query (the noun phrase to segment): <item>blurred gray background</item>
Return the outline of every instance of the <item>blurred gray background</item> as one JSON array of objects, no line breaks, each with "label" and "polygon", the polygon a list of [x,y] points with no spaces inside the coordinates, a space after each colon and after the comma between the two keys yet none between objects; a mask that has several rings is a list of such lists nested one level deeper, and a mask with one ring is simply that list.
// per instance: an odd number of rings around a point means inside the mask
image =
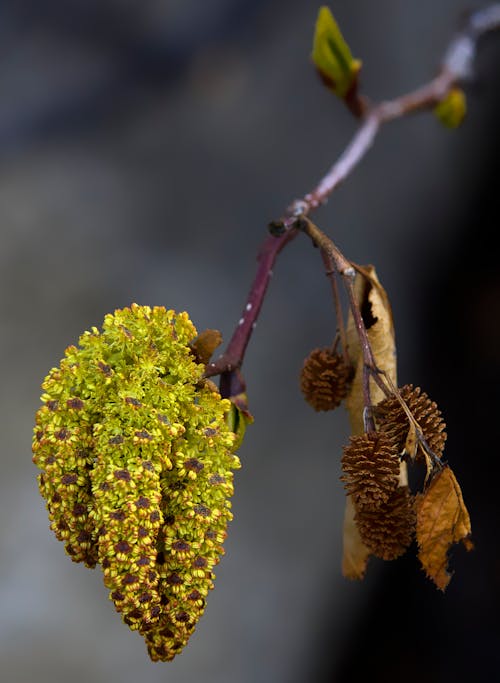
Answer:
[{"label": "blurred gray background", "polygon": [[[498,603],[499,558],[492,519],[499,517],[491,478],[496,456],[491,444],[498,405],[498,272],[488,235],[498,228],[498,143],[500,38],[484,41],[469,96],[469,115],[459,132],[446,131],[428,114],[397,122],[383,130],[372,152],[315,218],[353,261],[374,263],[392,301],[397,329],[400,381],[420,384],[441,405],[450,427],[448,458],[461,480],[479,544],[475,554],[454,553],[455,578],[444,598],[428,583],[413,556],[389,565],[373,560],[364,583],[349,583],[340,576],[343,496],[339,467],[341,448],[349,436],[346,414],[314,414],[299,396],[298,376],[304,356],[314,347],[329,344],[335,329],[331,299],[318,253],[300,236],[281,255],[244,368],[254,420],[240,453],[244,468],[237,474],[233,521],[208,608],[185,652],[170,664],[151,664],[141,638],[127,630],[109,602],[99,574],[72,563],[50,532],[31,459],[31,431],[42,379],[82,331],[101,322],[105,313],[134,302],[188,310],[198,329],[217,327],[228,340],[242,309],[268,221],[279,216],[292,199],[309,191],[350,140],[357,123],[318,81],[308,60],[318,3],[304,0],[100,0],[5,0],[0,5],[0,302],[2,475],[0,485],[0,680],[6,683],[119,682],[295,683],[336,680],[357,681],[366,665],[372,680],[458,681],[469,668],[477,680],[498,662],[498,627],[492,613]],[[364,60],[363,89],[375,99],[392,97],[431,78],[463,11],[482,4],[449,0],[336,0],[331,6],[355,54]],[[479,458],[488,458],[488,476],[480,475]]]}]

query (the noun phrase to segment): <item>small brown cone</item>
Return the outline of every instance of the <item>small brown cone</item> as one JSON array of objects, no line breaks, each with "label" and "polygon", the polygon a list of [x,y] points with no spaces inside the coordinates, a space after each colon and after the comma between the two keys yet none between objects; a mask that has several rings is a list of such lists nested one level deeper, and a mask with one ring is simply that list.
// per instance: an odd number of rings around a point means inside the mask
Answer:
[{"label": "small brown cone", "polygon": [[326,411],[335,409],[347,395],[352,377],[352,369],[339,354],[333,352],[328,348],[317,349],[311,352],[304,362],[300,378],[300,387],[306,401],[317,411]]},{"label": "small brown cone", "polygon": [[[424,437],[430,448],[438,457],[442,456],[447,436],[445,430],[446,426],[441,413],[437,406],[420,387],[414,387],[410,384],[402,387],[400,393],[421,429]],[[376,406],[375,413],[379,429],[387,434],[395,440],[400,452],[404,449],[409,429],[409,423],[406,414],[398,400],[395,396],[390,396],[382,401]]]},{"label": "small brown cone", "polygon": [[376,509],[387,502],[398,485],[400,469],[400,461],[398,451],[393,440],[387,434],[379,432],[370,432],[360,435],[351,437],[349,445],[345,447],[342,462],[343,475],[341,479],[344,483],[347,493],[352,496],[356,507],[362,506]]},{"label": "small brown cone", "polygon": [[407,487],[397,487],[386,503],[378,508],[357,507],[355,519],[361,538],[369,550],[376,556],[384,560],[391,560],[395,559],[404,553],[412,541],[415,532],[416,516],[414,508],[414,500]]}]

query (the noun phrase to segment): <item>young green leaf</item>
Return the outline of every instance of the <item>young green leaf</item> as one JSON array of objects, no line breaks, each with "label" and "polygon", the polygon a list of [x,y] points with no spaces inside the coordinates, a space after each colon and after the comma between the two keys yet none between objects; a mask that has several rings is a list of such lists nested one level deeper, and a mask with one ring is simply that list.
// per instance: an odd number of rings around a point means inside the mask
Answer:
[{"label": "young green leaf", "polygon": [[323,5],[319,11],[315,29],[312,55],[312,59],[324,83],[337,95],[344,100],[356,86],[357,79],[361,66],[361,61],[354,59],[348,46],[329,8]]},{"label": "young green leaf", "polygon": [[254,423],[254,418],[248,410],[247,396],[244,392],[231,398],[231,407],[226,416],[226,421],[229,428],[235,435],[235,441],[234,450],[237,450],[241,444],[245,435],[246,429],[248,425]]}]

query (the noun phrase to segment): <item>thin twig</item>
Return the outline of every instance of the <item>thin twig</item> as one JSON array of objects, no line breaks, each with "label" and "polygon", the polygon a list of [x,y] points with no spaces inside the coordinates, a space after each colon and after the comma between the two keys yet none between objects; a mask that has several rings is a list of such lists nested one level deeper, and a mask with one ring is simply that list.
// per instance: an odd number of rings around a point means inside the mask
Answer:
[{"label": "thin twig", "polygon": [[[431,449],[418,422],[409,408],[406,402],[403,398],[397,386],[396,387],[389,375],[383,373],[384,376],[391,390],[391,392],[396,398],[406,415],[410,423],[415,429],[416,435],[427,462],[430,460],[432,470],[439,470],[443,468],[443,464],[440,457]],[[427,479],[431,472],[428,466]]]},{"label": "thin twig", "polygon": [[356,299],[354,288],[354,281],[356,272],[352,265],[328,236],[306,216],[297,221],[296,226],[311,238],[314,244],[321,249],[327,264],[331,262],[336,270],[341,274],[347,293],[351,312],[361,347],[363,363],[363,374],[362,381],[364,410],[365,408],[364,421],[366,431],[375,431],[375,424],[371,412],[372,404],[371,399],[370,380],[371,376],[386,395],[390,394],[389,388],[385,385],[382,379],[383,374],[377,366],[361,311]]},{"label": "thin twig", "polygon": [[327,252],[321,249],[321,253],[325,268],[326,274],[330,282],[336,315],[338,336],[340,336],[343,357],[345,364],[349,366],[351,363],[349,355],[346,332],[342,309],[338,288],[337,277],[334,261]]},{"label": "thin twig", "polygon": [[355,270],[350,262],[341,252],[329,237],[307,217],[304,216],[297,219],[295,223],[295,228],[307,234],[311,239],[315,246],[319,247],[322,251],[326,253],[333,263],[334,267],[341,276],[347,275],[352,278],[355,276]]},{"label": "thin twig", "polygon": [[296,200],[295,205],[300,206],[302,214],[307,214],[325,202],[333,191],[352,171],[372,146],[378,132],[383,124],[413,113],[435,107],[448,93],[453,87],[470,79],[478,40],[483,34],[500,28],[500,5],[493,5],[489,9],[472,14],[466,27],[450,44],[444,58],[438,75],[428,83],[413,91],[391,100],[367,108],[363,123],[346,149],[314,189],[302,199]]},{"label": "thin twig", "polygon": [[298,233],[294,230],[290,230],[277,238],[269,236],[263,244],[260,254],[257,272],[243,311],[236,328],[225,352],[220,358],[206,366],[205,376],[209,377],[226,372],[230,372],[240,367],[252,333],[256,326],[256,323],[268,286],[273,274],[273,267],[279,253]]}]

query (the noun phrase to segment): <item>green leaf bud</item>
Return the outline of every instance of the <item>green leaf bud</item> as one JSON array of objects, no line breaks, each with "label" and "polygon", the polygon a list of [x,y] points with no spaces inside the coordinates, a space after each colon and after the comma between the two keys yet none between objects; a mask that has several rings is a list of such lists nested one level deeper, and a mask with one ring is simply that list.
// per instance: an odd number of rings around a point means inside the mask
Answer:
[{"label": "green leaf bud", "polygon": [[452,129],[460,126],[466,114],[467,106],[466,97],[464,91],[460,88],[454,86],[448,93],[434,108],[434,113],[438,119],[444,126]]},{"label": "green leaf bud", "polygon": [[362,65],[361,61],[353,58],[350,48],[346,42],[330,9],[326,6],[322,6],[319,11],[315,29],[312,56],[312,60],[325,84],[341,99],[346,99],[357,85],[358,75]]}]

